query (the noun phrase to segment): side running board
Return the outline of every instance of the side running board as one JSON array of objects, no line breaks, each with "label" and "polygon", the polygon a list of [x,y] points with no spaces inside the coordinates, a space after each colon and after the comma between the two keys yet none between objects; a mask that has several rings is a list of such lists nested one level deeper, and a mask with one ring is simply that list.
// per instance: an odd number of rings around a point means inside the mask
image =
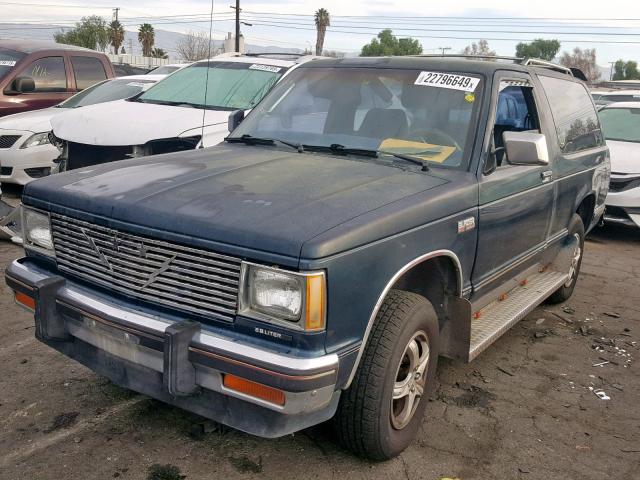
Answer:
[{"label": "side running board", "polygon": [[568,274],[548,269],[531,274],[528,278],[499,299],[490,303],[475,313],[471,321],[471,329],[469,355],[468,359],[470,362],[516,323],[521,320],[567,281]]}]

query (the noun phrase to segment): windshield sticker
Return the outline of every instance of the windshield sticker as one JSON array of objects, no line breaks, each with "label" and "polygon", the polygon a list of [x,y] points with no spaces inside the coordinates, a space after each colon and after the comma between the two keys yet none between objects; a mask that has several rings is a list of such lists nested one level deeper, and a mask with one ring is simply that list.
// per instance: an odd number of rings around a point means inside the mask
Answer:
[{"label": "windshield sticker", "polygon": [[474,93],[469,92],[467,93],[466,93],[464,98],[468,103],[472,103],[475,101],[475,97]]},{"label": "windshield sticker", "polygon": [[265,71],[275,73],[277,73],[281,71],[281,67],[271,66],[273,65],[256,64],[252,64],[249,68],[249,69]]},{"label": "windshield sticker", "polygon": [[17,62],[16,61],[4,60],[0,60],[0,66],[6,66],[11,67],[15,66]]},{"label": "windshield sticker", "polygon": [[431,143],[412,141],[394,138],[387,138],[381,142],[379,149],[397,153],[409,155],[428,161],[438,163],[442,163],[454,153],[457,149],[453,146],[430,144]]},{"label": "windshield sticker", "polygon": [[440,88],[459,90],[469,92],[474,92],[481,79],[462,75],[445,73],[439,72],[427,72],[423,71],[419,75],[415,82],[416,85],[430,86]]}]

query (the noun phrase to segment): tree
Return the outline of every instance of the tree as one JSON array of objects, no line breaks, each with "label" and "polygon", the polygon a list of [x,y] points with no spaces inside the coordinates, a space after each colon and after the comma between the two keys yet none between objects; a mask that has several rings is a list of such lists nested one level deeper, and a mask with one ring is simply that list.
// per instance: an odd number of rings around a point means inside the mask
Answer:
[{"label": "tree", "polygon": [[65,31],[60,31],[54,35],[54,40],[58,43],[73,45],[91,49],[104,51],[109,42],[109,37],[107,31],[107,25],[104,19],[98,16],[90,16],[88,17],[83,17],[80,22],[76,23],[75,28]]},{"label": "tree", "polygon": [[179,39],[176,45],[176,49],[181,58],[190,62],[201,60],[208,58],[210,53],[213,55],[215,51],[212,41],[211,46],[209,36],[206,32],[195,32],[191,31]]},{"label": "tree", "polygon": [[138,32],[138,39],[142,47],[143,56],[151,56],[153,47],[155,42],[155,33],[154,29],[152,25],[148,23],[144,23],[140,25]]},{"label": "tree", "polygon": [[376,38],[372,39],[371,42],[363,46],[361,52],[361,56],[365,57],[374,56],[387,56],[418,55],[422,53],[423,49],[418,40],[410,38],[403,38],[399,39],[394,36],[391,29],[385,29],[378,34]]},{"label": "tree", "polygon": [[638,71],[638,67],[637,62],[633,61],[625,61],[621,59],[615,62],[614,69],[613,80],[640,80],[640,72]]},{"label": "tree", "polygon": [[480,56],[495,56],[496,52],[490,49],[488,42],[485,40],[480,40],[477,44],[473,43],[465,48],[462,52],[463,55]]},{"label": "tree", "polygon": [[556,56],[561,46],[559,40],[548,40],[539,38],[529,43],[518,43],[516,47],[516,56],[522,58],[537,58],[548,61],[552,61]]},{"label": "tree", "polygon": [[327,27],[330,26],[330,15],[328,11],[324,8],[320,8],[315,12],[314,19],[316,27],[317,33],[317,37],[315,51],[316,49],[316,55],[322,55],[323,50],[326,31]]},{"label": "tree", "polygon": [[119,54],[120,46],[124,43],[125,33],[124,29],[118,20],[113,20],[107,28],[107,32],[110,45],[113,46],[114,52],[115,54]]},{"label": "tree", "polygon": [[156,58],[164,59],[168,59],[168,54],[161,48],[156,47],[152,49],[151,53],[151,57]]},{"label": "tree", "polygon": [[600,77],[600,73],[596,61],[596,49],[581,49],[577,47],[570,53],[564,51],[560,59],[560,64],[567,67],[579,68],[585,75],[588,81],[591,82],[597,81]]}]

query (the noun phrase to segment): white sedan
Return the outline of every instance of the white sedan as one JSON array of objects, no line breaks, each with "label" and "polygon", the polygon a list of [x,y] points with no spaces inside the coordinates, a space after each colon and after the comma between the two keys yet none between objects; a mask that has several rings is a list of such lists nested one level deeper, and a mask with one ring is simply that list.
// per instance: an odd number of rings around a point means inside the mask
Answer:
[{"label": "white sedan", "polygon": [[604,219],[606,223],[624,224],[629,226],[640,227],[640,102],[623,102],[609,104],[600,110],[599,114],[605,138],[610,149],[611,161],[611,176],[609,193],[606,199],[606,209]]},{"label": "white sedan", "polygon": [[54,107],[6,116],[0,119],[0,182],[24,185],[34,179],[49,175],[56,159],[59,155],[58,149],[50,143],[51,119],[66,111],[90,105],[128,98],[139,93],[165,77],[167,75],[136,75],[106,80],[94,85],[80,92]]}]

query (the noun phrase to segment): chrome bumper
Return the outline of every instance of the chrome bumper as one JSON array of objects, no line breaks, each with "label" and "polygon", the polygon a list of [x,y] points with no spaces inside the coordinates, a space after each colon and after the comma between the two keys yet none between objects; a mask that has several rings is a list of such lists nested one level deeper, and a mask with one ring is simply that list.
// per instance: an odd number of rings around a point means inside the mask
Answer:
[{"label": "chrome bumper", "polygon": [[[121,385],[252,434],[268,437],[281,436],[329,419],[335,412],[340,393],[336,388],[340,359],[337,354],[308,358],[295,357],[264,349],[202,330],[198,322],[174,322],[117,305],[110,299],[50,272],[27,257],[13,262],[5,272],[7,284],[14,290],[35,299],[36,338]],[[224,387],[224,375],[232,375],[282,391],[285,396],[284,405],[279,405]]]}]

